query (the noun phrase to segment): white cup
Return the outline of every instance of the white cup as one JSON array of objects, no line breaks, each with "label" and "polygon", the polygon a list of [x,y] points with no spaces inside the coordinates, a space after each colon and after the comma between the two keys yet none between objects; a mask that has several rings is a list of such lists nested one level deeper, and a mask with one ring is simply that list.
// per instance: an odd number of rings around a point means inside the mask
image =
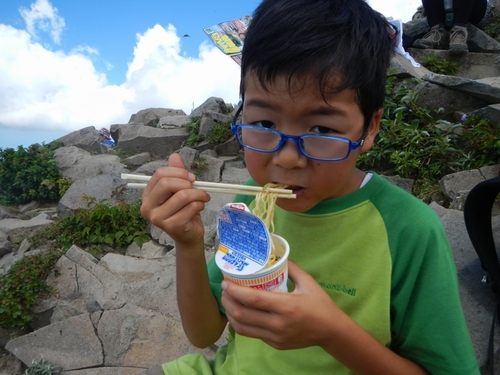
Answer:
[{"label": "white cup", "polygon": [[287,284],[288,276],[288,258],[290,249],[287,241],[280,236],[271,233],[271,237],[275,249],[273,254],[280,258],[277,262],[270,266],[266,266],[257,272],[247,275],[242,275],[226,269],[220,268],[225,279],[229,280],[238,284],[243,285],[262,290],[280,292],[287,292],[288,290]]}]

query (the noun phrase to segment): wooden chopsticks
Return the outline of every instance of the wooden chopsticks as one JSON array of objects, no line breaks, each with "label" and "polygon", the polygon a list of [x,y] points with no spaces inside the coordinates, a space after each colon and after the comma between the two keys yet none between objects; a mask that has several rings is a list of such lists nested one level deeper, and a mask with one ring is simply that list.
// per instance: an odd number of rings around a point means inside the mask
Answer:
[{"label": "wooden chopsticks", "polygon": [[[258,186],[250,186],[235,184],[219,183],[196,181],[192,183],[193,188],[203,190],[207,192],[214,193],[239,194],[242,195],[255,195],[264,189]],[[266,191],[278,194],[278,198],[296,199],[296,195],[290,189],[274,188],[267,188]],[[149,181],[151,177],[150,176],[131,174],[121,174],[121,178],[126,180]],[[131,188],[144,189],[147,185],[146,183],[128,182],[127,187]]]}]

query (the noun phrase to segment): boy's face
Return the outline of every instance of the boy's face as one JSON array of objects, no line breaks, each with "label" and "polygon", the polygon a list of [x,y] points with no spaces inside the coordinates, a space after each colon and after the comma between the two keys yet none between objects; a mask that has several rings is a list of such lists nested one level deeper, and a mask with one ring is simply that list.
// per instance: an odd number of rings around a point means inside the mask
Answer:
[{"label": "boy's face", "polygon": [[[279,77],[264,90],[253,73],[246,75],[242,120],[244,124],[260,125],[273,128],[284,134],[295,136],[309,133],[324,134],[347,138],[353,142],[359,140],[363,133],[364,118],[356,101],[352,90],[348,89],[334,95],[329,95],[326,103],[317,87],[303,83],[308,80],[292,81],[290,93],[288,92],[285,78]],[[300,154],[295,142],[288,140],[280,151],[273,153],[266,153],[245,149],[245,159],[248,171],[254,180],[261,186],[271,182],[288,185],[297,194],[297,199],[278,199],[277,204],[285,210],[296,212],[305,212],[323,200],[344,196],[358,189],[364,177],[364,173],[355,168],[355,163],[360,152],[366,152],[372,145],[379,126],[382,110],[374,114],[370,128],[363,144],[357,149],[351,152],[345,160],[329,162],[312,160]]]}]

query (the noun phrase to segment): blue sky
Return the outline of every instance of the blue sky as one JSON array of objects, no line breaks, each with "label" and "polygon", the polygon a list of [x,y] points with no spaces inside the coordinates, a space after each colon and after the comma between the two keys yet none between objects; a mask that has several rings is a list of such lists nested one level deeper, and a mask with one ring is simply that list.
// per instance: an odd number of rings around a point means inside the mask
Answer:
[{"label": "blue sky", "polygon": [[[70,1],[66,0],[0,0],[0,73],[0,148],[23,146],[50,141],[87,126],[104,127],[127,123],[131,115],[142,109],[153,107],[183,109],[187,114],[211,96],[221,97],[228,103],[238,102],[239,66],[215,47],[203,33],[203,28],[251,14],[261,0],[204,1],[196,0],[105,0]],[[369,0],[370,4],[384,15],[408,21],[420,4],[420,0]]]}]

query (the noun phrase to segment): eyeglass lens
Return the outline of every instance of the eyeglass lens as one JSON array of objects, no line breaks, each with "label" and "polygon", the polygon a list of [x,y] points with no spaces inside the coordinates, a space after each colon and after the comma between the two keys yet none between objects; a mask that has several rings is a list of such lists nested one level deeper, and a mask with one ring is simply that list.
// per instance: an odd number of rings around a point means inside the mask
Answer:
[{"label": "eyeglass lens", "polygon": [[[313,135],[306,136],[301,137],[298,141],[294,139],[301,151],[304,155],[312,158],[329,160],[334,159],[344,159],[349,153],[350,141]],[[282,137],[279,133],[266,128],[254,127],[250,125],[238,126],[238,137],[240,142],[247,147],[260,151],[269,152],[277,151],[280,146]]]}]

